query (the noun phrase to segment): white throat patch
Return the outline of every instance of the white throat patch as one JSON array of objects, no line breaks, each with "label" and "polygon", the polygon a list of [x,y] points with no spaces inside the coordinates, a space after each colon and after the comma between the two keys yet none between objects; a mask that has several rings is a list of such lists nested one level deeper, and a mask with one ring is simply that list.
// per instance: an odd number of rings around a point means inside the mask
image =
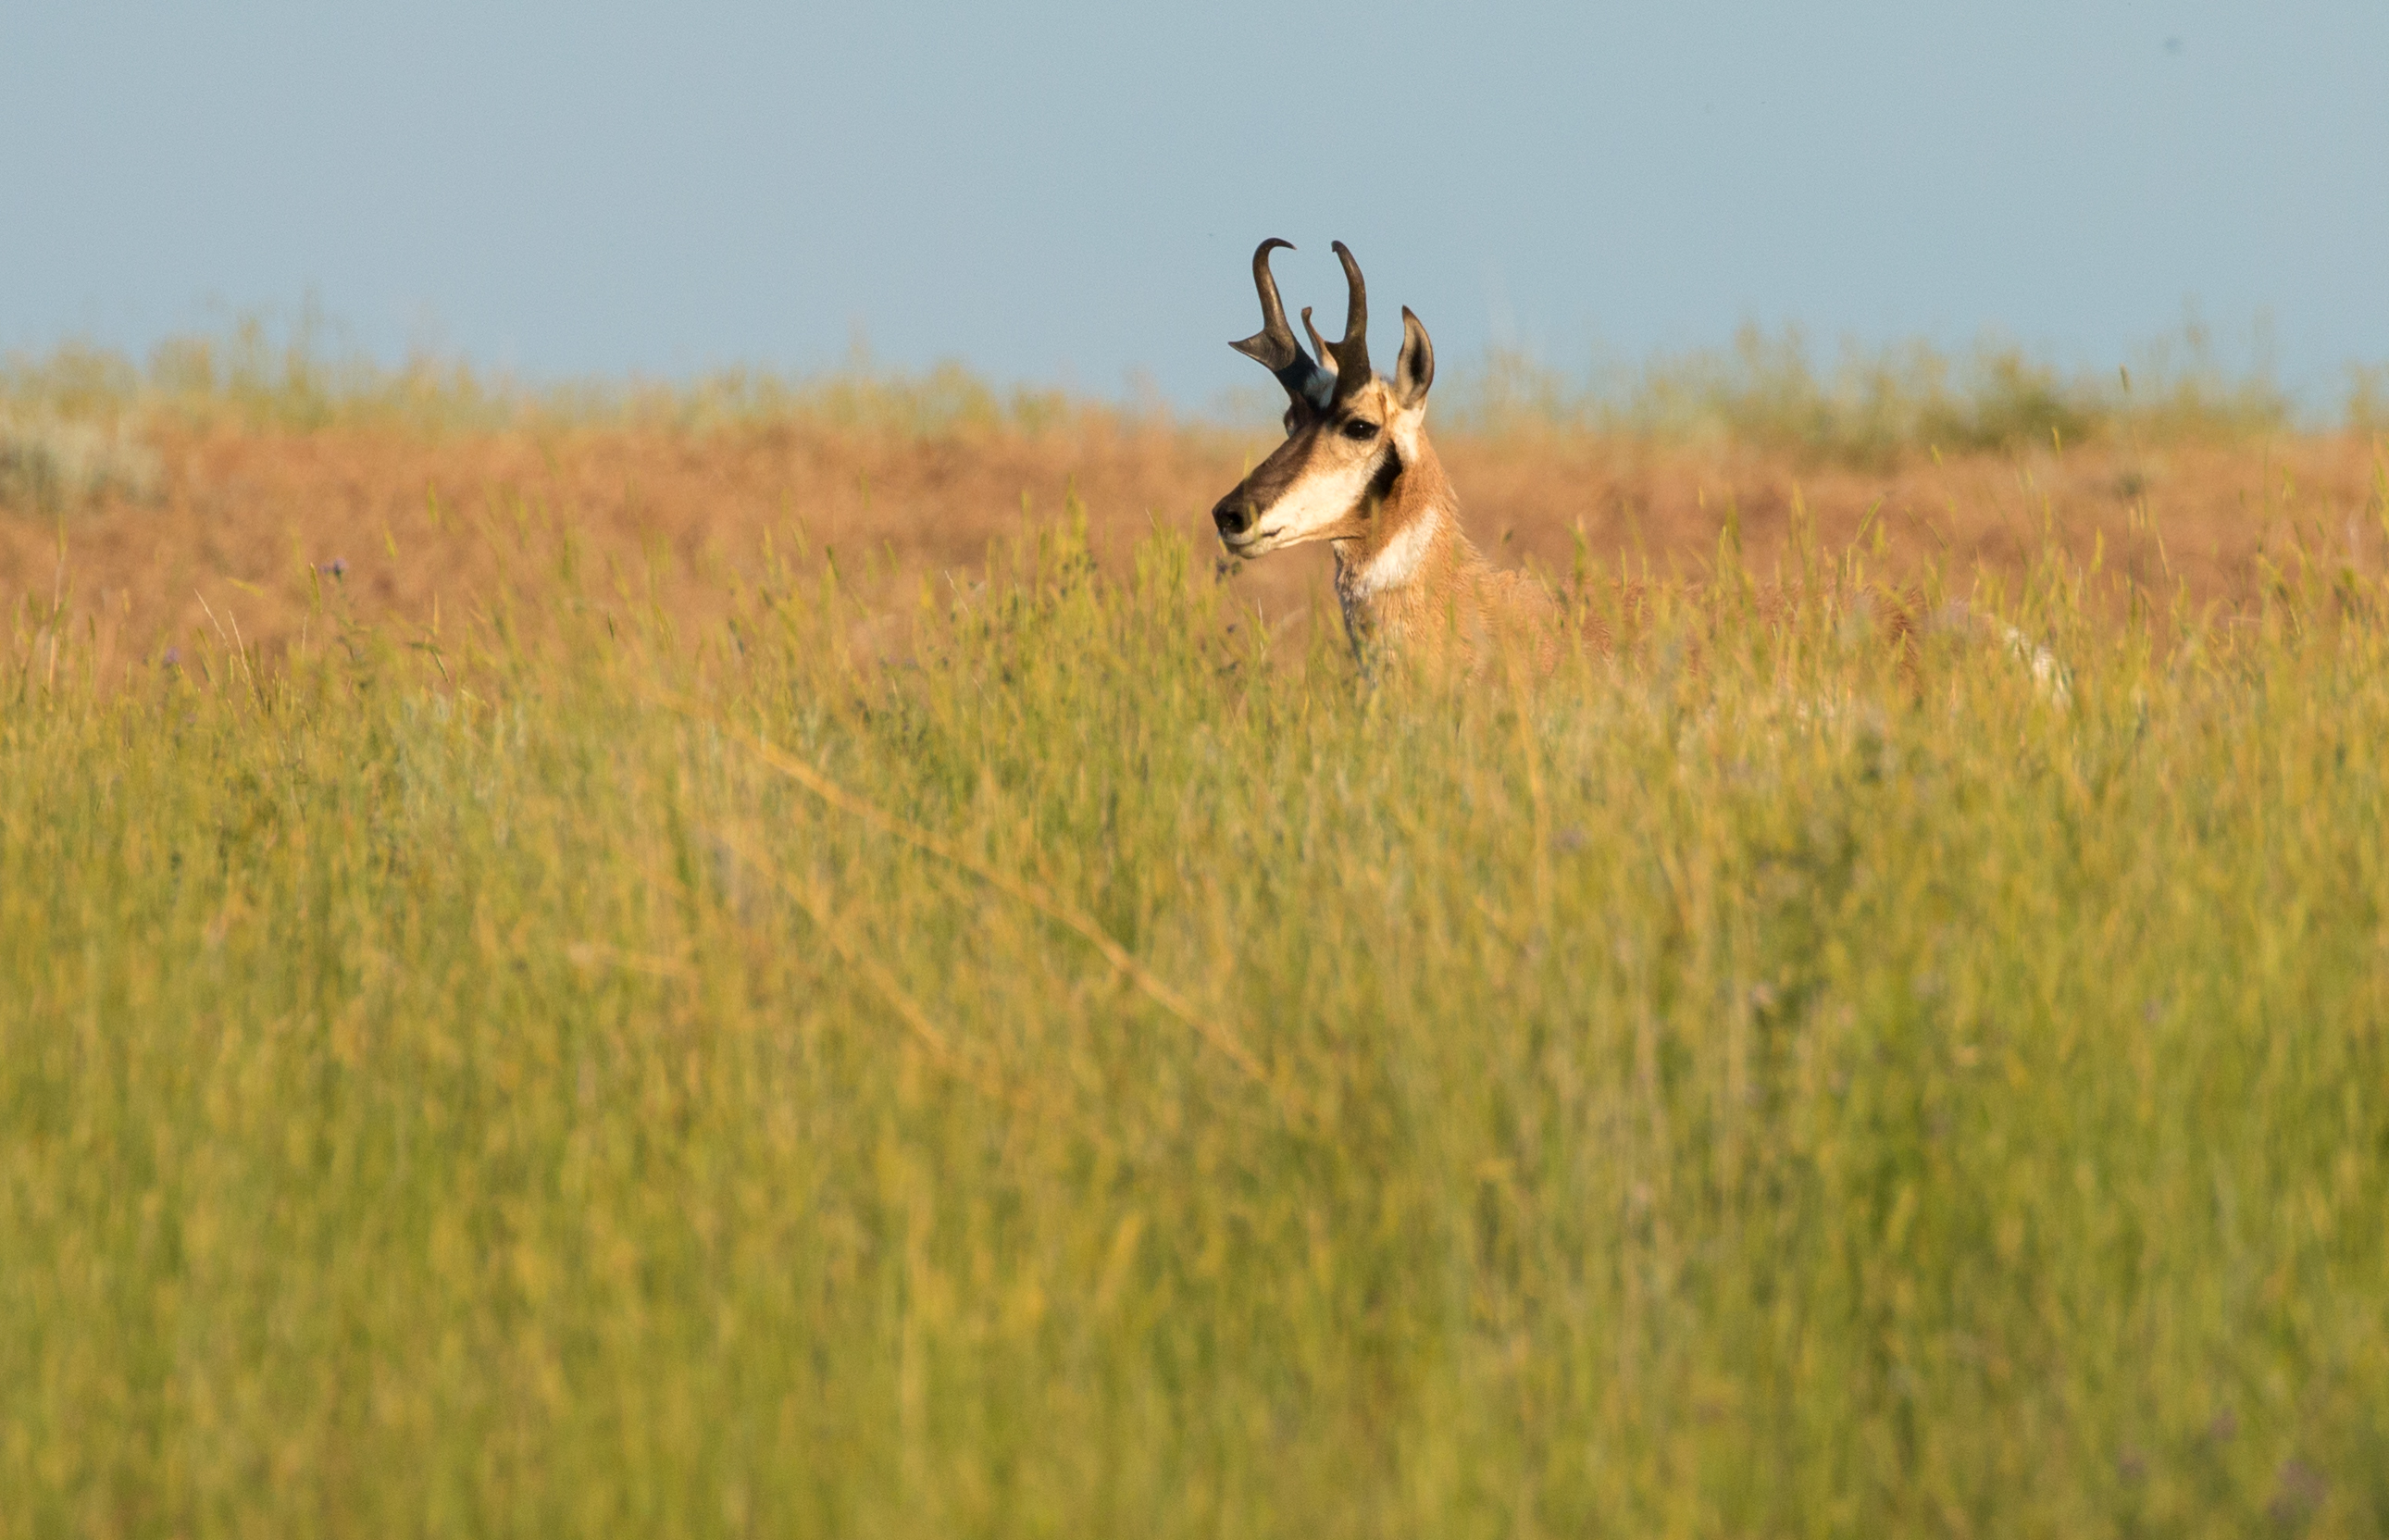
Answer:
[{"label": "white throat patch", "polygon": [[1439,511],[1430,507],[1392,537],[1384,546],[1357,568],[1350,586],[1358,596],[1372,596],[1405,586],[1413,579],[1431,547],[1442,516]]}]

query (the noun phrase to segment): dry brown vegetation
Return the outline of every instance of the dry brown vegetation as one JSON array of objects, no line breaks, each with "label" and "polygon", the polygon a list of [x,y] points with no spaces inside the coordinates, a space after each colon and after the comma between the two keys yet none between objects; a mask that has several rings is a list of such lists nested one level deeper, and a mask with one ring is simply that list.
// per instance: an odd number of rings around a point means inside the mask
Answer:
[{"label": "dry brown vegetation", "polygon": [[[921,584],[970,583],[995,542],[1078,502],[1099,557],[1120,562],[1138,537],[1156,527],[1185,529],[1208,547],[1207,507],[1271,442],[1268,433],[1143,422],[1090,409],[1047,427],[964,423],[930,432],[791,417],[700,426],[641,424],[432,430],[402,423],[307,427],[160,416],[145,435],[160,469],[154,492],[62,510],[0,506],[0,597],[46,623],[55,613],[116,672],[219,627],[269,657],[308,624],[313,584],[338,584],[357,619],[431,629],[471,616],[505,588],[519,592],[570,552],[600,592],[648,599],[689,619],[713,613],[770,550],[834,552],[840,573],[881,612],[857,641],[888,646]],[[2265,560],[2323,559],[2371,574],[2383,564],[2382,462],[2376,441],[2355,434],[2276,434],[2223,441],[1907,453],[1878,466],[1735,444],[1554,429],[1438,436],[1472,533],[1503,565],[1698,576],[1733,518],[1751,568],[1765,574],[1807,537],[1828,552],[1857,545],[1882,576],[1910,581],[1934,564],[1958,592],[1987,579],[2011,592],[2050,546],[2136,583],[2159,603],[2241,608],[2260,592]],[[1291,632],[1330,616],[1324,551],[1300,553],[1227,576],[1246,612]]]}]

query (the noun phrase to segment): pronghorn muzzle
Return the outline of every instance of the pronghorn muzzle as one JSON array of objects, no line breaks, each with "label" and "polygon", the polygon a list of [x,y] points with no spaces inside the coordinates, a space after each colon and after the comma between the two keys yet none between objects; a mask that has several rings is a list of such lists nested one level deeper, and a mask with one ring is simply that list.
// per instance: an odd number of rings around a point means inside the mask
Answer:
[{"label": "pronghorn muzzle", "polygon": [[1233,549],[1249,536],[1258,517],[1258,507],[1241,484],[1214,505],[1212,518],[1222,541]]}]

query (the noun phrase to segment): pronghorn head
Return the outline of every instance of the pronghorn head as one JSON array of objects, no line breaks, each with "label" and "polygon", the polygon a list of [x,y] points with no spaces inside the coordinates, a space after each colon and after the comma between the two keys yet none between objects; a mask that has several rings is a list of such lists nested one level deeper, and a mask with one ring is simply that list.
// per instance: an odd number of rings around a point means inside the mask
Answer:
[{"label": "pronghorn head", "polygon": [[1320,337],[1306,308],[1302,317],[1318,356],[1307,355],[1290,328],[1269,263],[1271,249],[1291,244],[1274,238],[1261,243],[1252,261],[1265,324],[1262,332],[1231,346],[1272,370],[1287,392],[1286,440],[1215,506],[1212,518],[1228,551],[1244,559],[1309,541],[1365,539],[1403,471],[1422,459],[1424,404],[1435,367],[1427,332],[1407,307],[1403,310],[1404,336],[1393,379],[1379,379],[1368,360],[1366,288],[1357,261],[1340,240],[1333,246],[1348,277],[1348,303],[1344,337],[1331,344]]}]

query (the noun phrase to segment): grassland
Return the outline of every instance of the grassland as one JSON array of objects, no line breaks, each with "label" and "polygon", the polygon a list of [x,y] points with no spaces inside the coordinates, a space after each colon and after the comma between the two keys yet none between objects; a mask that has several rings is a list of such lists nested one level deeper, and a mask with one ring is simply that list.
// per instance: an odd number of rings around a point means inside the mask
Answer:
[{"label": "grassland", "polygon": [[[0,724],[0,1534],[2373,1535],[2389,1529],[2389,664],[2377,452],[2361,435],[2103,421],[2077,443],[1851,455],[1734,438],[1481,421],[1446,449],[1485,541],[1563,573],[1657,579],[1633,648],[1472,681],[1359,681],[1304,573],[1221,581],[1195,524],[1254,437],[1035,401],[926,420],[809,400],[734,414],[414,412],[265,410],[216,384],[178,404],[121,383],[60,413],[137,414],[157,485],[0,517],[11,619]],[[2065,661],[2066,701],[1957,627],[1902,659],[1852,616],[1879,578],[1999,612]],[[1783,624],[1753,623],[1750,572],[1808,596]]]}]

